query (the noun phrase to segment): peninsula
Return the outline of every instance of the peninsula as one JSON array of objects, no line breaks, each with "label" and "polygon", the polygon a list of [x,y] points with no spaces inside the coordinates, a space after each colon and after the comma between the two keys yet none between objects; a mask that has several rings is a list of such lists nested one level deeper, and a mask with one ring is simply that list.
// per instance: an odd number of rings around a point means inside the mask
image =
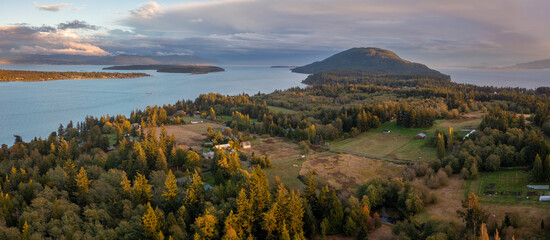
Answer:
[{"label": "peninsula", "polygon": [[12,70],[0,70],[0,82],[21,81],[31,82],[36,81],[49,81],[71,79],[111,79],[130,78],[134,78],[150,76],[149,74],[141,73],[124,73],[92,72],[66,72],[44,71],[34,71]]},{"label": "peninsula", "polygon": [[115,66],[103,68],[105,70],[156,70],[157,72],[178,73],[204,74],[214,72],[221,72],[225,71],[224,69],[216,66],[189,65],[128,65],[124,66]]}]

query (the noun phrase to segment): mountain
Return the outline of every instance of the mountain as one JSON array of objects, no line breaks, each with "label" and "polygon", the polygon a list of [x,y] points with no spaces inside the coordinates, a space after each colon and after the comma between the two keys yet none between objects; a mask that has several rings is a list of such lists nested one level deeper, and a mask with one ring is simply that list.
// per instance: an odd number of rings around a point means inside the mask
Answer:
[{"label": "mountain", "polygon": [[511,67],[514,67],[524,69],[543,69],[550,68],[550,59],[543,59],[545,60],[540,60],[524,63],[517,64]]},{"label": "mountain", "polygon": [[192,55],[177,55],[155,56],[120,55],[116,56],[90,56],[68,55],[23,55],[15,57],[0,60],[1,64],[38,64],[61,65],[131,65],[138,64],[142,65],[155,64],[167,64],[171,65],[186,64],[213,64],[215,61],[208,60],[204,58]]},{"label": "mountain", "polygon": [[441,73],[422,64],[412,62],[402,59],[398,55],[391,51],[379,48],[370,48],[352,48],[334,55],[322,61],[313,63],[303,66],[294,68],[292,72],[312,74],[333,70],[349,69],[372,73],[373,74],[416,74],[441,75]]}]

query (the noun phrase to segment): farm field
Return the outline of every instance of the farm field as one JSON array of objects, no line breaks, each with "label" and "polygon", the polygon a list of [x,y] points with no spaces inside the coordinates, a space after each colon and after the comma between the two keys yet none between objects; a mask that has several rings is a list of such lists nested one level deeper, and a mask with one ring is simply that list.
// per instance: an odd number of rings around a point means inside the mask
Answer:
[{"label": "farm field", "polygon": [[[435,148],[427,145],[428,139],[432,138],[437,130],[444,131],[448,131],[450,127],[453,127],[455,132],[458,132],[459,138],[467,134],[459,129],[473,129],[478,127],[481,121],[482,112],[473,112],[473,113],[462,115],[456,119],[446,120],[436,120],[434,126],[427,128],[408,128],[397,126],[396,122],[387,122],[377,129],[373,129],[356,137],[333,143],[330,147],[332,149],[349,151],[379,157],[405,160],[420,161],[429,161],[437,159]],[[426,133],[426,139],[415,139],[414,136],[420,133]],[[389,130],[391,133],[383,133],[383,130]]]},{"label": "farm field", "polygon": [[[200,151],[202,149],[202,145],[206,136],[202,135],[202,134],[207,132],[208,127],[212,127],[214,129],[220,129],[225,126],[215,123],[204,122],[204,123],[193,124],[179,125],[171,125],[165,126],[168,135],[174,135],[176,139],[176,144],[180,145]],[[157,136],[160,135],[161,128],[158,127],[155,129]]]},{"label": "farm field", "polygon": [[267,107],[270,111],[283,113],[286,114],[296,114],[297,112],[297,111],[285,108],[273,106],[267,106]]},{"label": "farm field", "polygon": [[464,193],[465,195],[472,192],[479,196],[480,201],[483,203],[502,204],[509,205],[516,205],[535,206],[550,209],[550,204],[547,202],[539,202],[539,196],[544,195],[550,195],[550,190],[540,190],[530,189],[526,187],[529,177],[525,171],[521,170],[509,170],[490,173],[489,172],[481,173],[479,179],[467,183]]},{"label": "farm field", "polygon": [[252,146],[250,149],[243,149],[240,151],[249,156],[254,152],[256,156],[263,156],[268,155],[272,162],[276,162],[280,160],[288,159],[297,157],[303,154],[298,144],[283,138],[277,137],[269,137],[267,138],[258,138],[250,141]]},{"label": "farm field", "polygon": [[385,178],[390,177],[396,177],[401,173],[405,166],[380,160],[376,160],[348,154],[336,154],[330,153],[328,154],[322,154],[305,158],[308,159],[303,163],[300,171],[300,175],[306,175],[311,171],[315,172],[315,177],[321,186],[326,185],[332,188],[340,190],[344,192],[351,193],[361,184],[370,179],[377,177]]},{"label": "farm field", "polygon": [[[487,196],[483,195],[483,189],[479,194],[477,186],[481,185],[480,182],[491,184],[494,180],[503,179],[502,183],[496,184],[495,188],[506,189],[512,189],[509,191],[527,191],[525,185],[520,186],[515,183],[516,177],[519,181],[527,175],[520,170],[513,171],[504,171],[492,173],[482,173],[480,178],[475,181],[465,181],[458,174],[450,177],[448,186],[430,191],[437,196],[437,202],[427,206],[425,210],[414,217],[415,220],[421,223],[427,221],[430,217],[434,216],[442,220],[460,223],[463,221],[458,216],[456,210],[462,210],[462,201],[469,192],[473,192],[478,195],[482,207],[489,215],[489,220],[501,224],[506,214],[521,216],[518,222],[518,225],[514,232],[517,236],[523,236],[523,239],[548,239],[548,232],[540,230],[540,224],[541,220],[548,222],[550,218],[546,217],[550,214],[550,203],[546,202],[541,203],[536,200],[532,200],[517,202],[514,197],[508,197],[502,201],[493,201],[498,196]],[[490,177],[484,178],[486,176]]]}]

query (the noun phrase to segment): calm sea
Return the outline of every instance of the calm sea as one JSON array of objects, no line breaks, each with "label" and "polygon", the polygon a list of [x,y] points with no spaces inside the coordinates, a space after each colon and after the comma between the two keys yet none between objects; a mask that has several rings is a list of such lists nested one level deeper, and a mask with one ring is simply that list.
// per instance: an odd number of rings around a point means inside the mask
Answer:
[{"label": "calm sea", "polygon": [[[57,131],[59,124],[65,125],[71,120],[75,123],[84,120],[86,115],[94,116],[124,114],[128,117],[132,111],[154,105],[173,104],[179,100],[194,100],[201,93],[237,94],[242,93],[255,94],[259,92],[268,93],[278,89],[282,90],[297,86],[305,86],[300,83],[307,75],[294,73],[286,69],[264,67],[222,66],[227,71],[223,72],[197,75],[170,73],[158,73],[154,71],[138,71],[149,73],[151,77],[128,79],[101,79],[79,80],[65,80],[41,82],[0,82],[0,143],[13,144],[15,134],[22,136],[24,141],[28,141],[37,136],[47,137],[52,131]],[[0,65],[0,69],[51,71],[102,71],[103,66],[82,66],[20,65]],[[121,72],[139,72],[137,71],[117,71]]]},{"label": "calm sea", "polygon": [[[124,114],[128,117],[131,111],[153,105],[172,104],[179,100],[195,99],[199,94],[213,92],[225,94],[236,94],[243,93],[254,94],[259,92],[266,93],[298,86],[305,86],[301,82],[307,75],[293,73],[286,69],[252,66],[223,66],[227,71],[200,75],[168,73],[158,73],[154,71],[138,71],[149,73],[151,77],[128,79],[65,80],[42,82],[0,82],[0,143],[13,144],[14,134],[21,135],[26,142],[37,136],[47,137],[52,131],[56,131],[60,124],[66,125],[71,119],[74,123],[83,121],[86,115],[94,116]],[[485,70],[463,69],[438,69],[443,73],[451,75],[452,80],[456,82],[483,85],[535,88],[541,86],[550,86],[550,70]],[[5,65],[0,65],[0,69],[51,71],[102,71],[103,66]],[[122,72],[136,72],[134,71],[118,71]]]}]

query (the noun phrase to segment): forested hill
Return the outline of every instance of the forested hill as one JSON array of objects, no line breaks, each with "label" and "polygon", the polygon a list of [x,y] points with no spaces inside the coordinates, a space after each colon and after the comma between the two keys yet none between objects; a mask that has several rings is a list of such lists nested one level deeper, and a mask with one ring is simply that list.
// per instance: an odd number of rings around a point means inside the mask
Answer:
[{"label": "forested hill", "polygon": [[225,71],[224,69],[216,66],[189,65],[129,65],[125,66],[115,66],[103,68],[105,70],[157,70],[157,72],[179,73],[203,74],[213,72],[221,72]]},{"label": "forested hill", "polygon": [[299,73],[306,73],[311,74],[338,69],[351,69],[358,70],[372,74],[415,74],[438,75],[444,75],[439,72],[429,68],[425,65],[408,61],[401,58],[396,54],[388,50],[377,48],[353,48],[334,55],[322,61],[295,68],[291,71]]}]

